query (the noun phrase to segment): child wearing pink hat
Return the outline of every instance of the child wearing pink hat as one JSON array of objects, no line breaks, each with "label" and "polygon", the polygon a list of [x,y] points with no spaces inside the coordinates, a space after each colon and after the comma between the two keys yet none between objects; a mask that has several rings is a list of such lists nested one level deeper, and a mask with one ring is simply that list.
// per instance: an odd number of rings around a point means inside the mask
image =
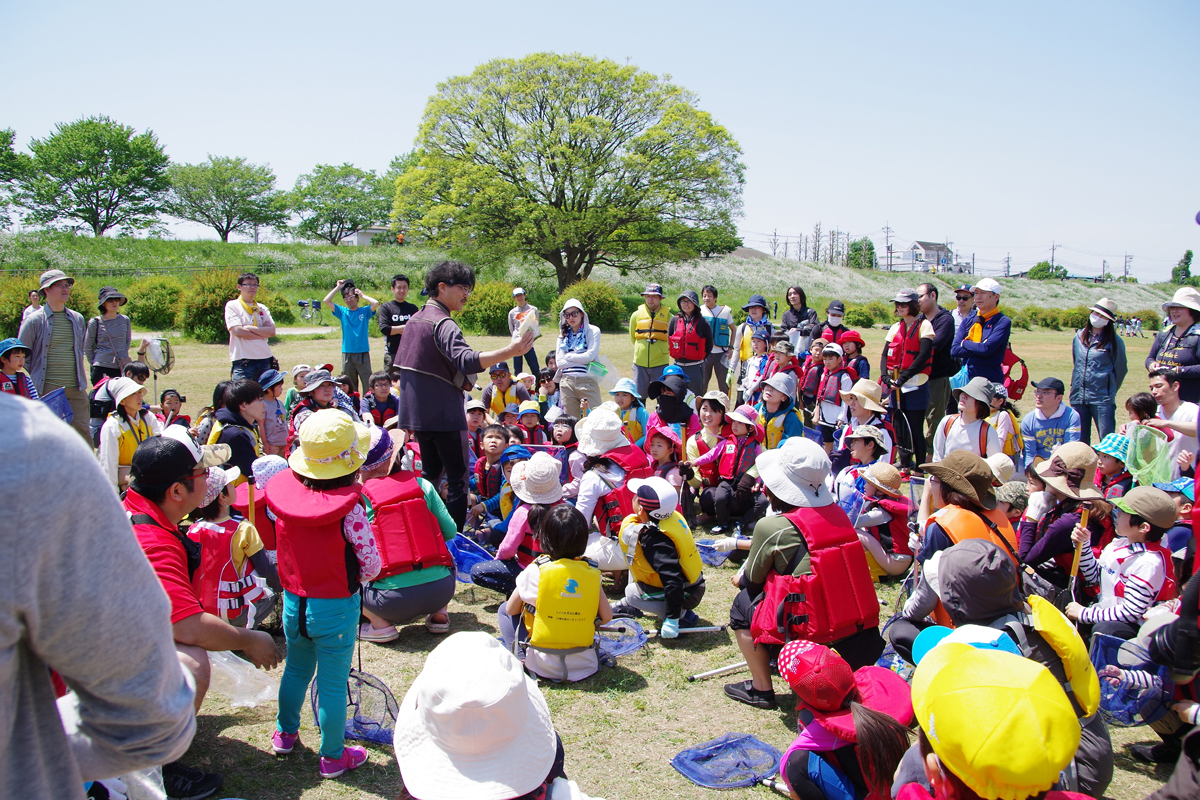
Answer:
[{"label": "child wearing pink hat", "polygon": [[751,405],[743,405],[726,415],[731,431],[724,441],[686,465],[697,467],[703,467],[716,463],[719,484],[703,491],[700,498],[701,511],[716,518],[716,525],[711,528],[712,534],[720,534],[729,528],[731,517],[743,515],[754,506],[753,487],[758,479],[751,471],[762,448],[765,433],[758,421],[758,413]]}]

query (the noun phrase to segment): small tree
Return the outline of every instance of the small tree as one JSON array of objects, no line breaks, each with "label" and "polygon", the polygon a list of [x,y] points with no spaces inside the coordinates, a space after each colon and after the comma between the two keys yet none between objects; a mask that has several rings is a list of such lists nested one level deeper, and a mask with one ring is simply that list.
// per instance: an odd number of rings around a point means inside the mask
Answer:
[{"label": "small tree", "polygon": [[878,263],[873,242],[870,238],[864,237],[850,243],[848,252],[847,265],[852,268],[861,269],[867,268],[874,269],[878,267]]},{"label": "small tree", "polygon": [[282,193],[275,190],[275,176],[269,166],[252,164],[240,157],[215,157],[209,154],[207,162],[196,164],[176,164],[167,169],[172,189],[164,209],[171,215],[212,227],[225,243],[233,232],[251,232],[257,226],[281,226],[286,222],[287,212]]},{"label": "small tree", "polygon": [[346,163],[340,166],[317,165],[312,173],[300,176],[291,195],[291,206],[302,218],[297,230],[303,235],[321,239],[336,245],[343,239],[367,227],[387,222],[392,191],[387,190],[373,171],[365,171]]},{"label": "small tree", "polygon": [[1034,280],[1060,280],[1067,277],[1067,272],[1066,268],[1060,265],[1052,265],[1047,261],[1041,261],[1028,271],[1027,278]]},{"label": "small tree", "polygon": [[1188,249],[1178,263],[1172,270],[1171,283],[1178,285],[1189,284],[1191,276],[1190,271],[1190,266],[1193,256],[1193,251]]},{"label": "small tree", "polygon": [[0,229],[6,229],[11,223],[9,215],[12,193],[23,174],[28,164],[28,157],[16,152],[14,148],[15,132],[11,129],[2,129],[0,133]]},{"label": "small tree", "polygon": [[166,173],[169,159],[151,130],[141,134],[102,115],[59,125],[54,133],[44,139],[31,141],[32,161],[22,181],[20,203],[29,210],[30,221],[51,225],[63,220],[90,227],[97,238],[112,228],[149,228],[156,222],[169,183]]}]

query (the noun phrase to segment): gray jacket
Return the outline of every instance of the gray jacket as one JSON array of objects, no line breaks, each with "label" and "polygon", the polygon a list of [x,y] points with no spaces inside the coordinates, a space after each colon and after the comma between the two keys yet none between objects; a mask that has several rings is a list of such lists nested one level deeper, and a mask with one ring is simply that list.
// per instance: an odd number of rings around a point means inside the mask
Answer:
[{"label": "gray jacket", "polygon": [[1101,348],[1096,346],[1095,338],[1091,347],[1084,347],[1078,331],[1073,338],[1073,367],[1069,398],[1071,405],[1114,403],[1117,393],[1127,374],[1126,350],[1122,338],[1113,331],[1112,344]]},{"label": "gray jacket", "polygon": [[[45,394],[44,389],[48,350],[51,338],[52,326],[52,314],[48,304],[43,304],[41,308],[23,321],[20,327],[18,337],[32,351],[26,367],[32,381],[40,394]],[[78,389],[86,392],[88,387],[84,354],[84,343],[86,322],[82,315],[68,307],[65,311],[73,326],[78,384]]]}]

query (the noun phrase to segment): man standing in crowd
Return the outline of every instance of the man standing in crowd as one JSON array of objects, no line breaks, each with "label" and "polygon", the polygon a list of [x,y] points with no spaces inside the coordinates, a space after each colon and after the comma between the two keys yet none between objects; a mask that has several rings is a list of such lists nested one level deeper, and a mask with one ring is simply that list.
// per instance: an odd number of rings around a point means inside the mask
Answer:
[{"label": "man standing in crowd", "polygon": [[1159,404],[1161,419],[1146,419],[1145,424],[1174,431],[1170,444],[1173,477],[1178,477],[1194,462],[1199,444],[1197,437],[1197,421],[1200,408],[1196,403],[1182,400],[1180,396],[1180,379],[1178,373],[1165,369],[1158,369],[1149,374],[1149,392]]},{"label": "man standing in crowd", "polygon": [[[282,658],[270,633],[237,627],[203,610],[191,578],[200,561],[199,546],[178,531],[179,522],[206,499],[209,469],[229,460],[229,447],[224,445],[197,447],[183,426],[171,425],[163,435],[148,438],[139,445],[132,458],[132,482],[123,502],[133,525],[134,533],[170,602],[173,634],[179,659],[192,674],[196,685],[194,708],[198,713],[209,687],[210,671],[208,652],[238,650],[260,669],[272,669]],[[202,772],[176,762],[163,765],[163,781],[169,798],[204,798],[216,791],[223,779],[219,774]]]},{"label": "man standing in crowd", "polygon": [[[43,404],[0,393],[0,454],[0,495],[5,498],[4,524],[0,528],[0,562],[8,567],[0,591],[0,796],[15,798],[81,797],[83,781],[109,777],[175,760],[187,749],[194,734],[193,692],[171,644],[170,605],[138,547],[121,505],[90,450]],[[75,693],[57,704],[49,669],[58,673]],[[80,723],[66,729],[59,710],[70,705]],[[55,498],[46,501],[50,486]]]},{"label": "man standing in crowd", "polygon": [[[507,319],[510,336],[514,335],[527,316],[531,313],[534,318],[533,323],[537,322],[539,312],[537,308],[527,303],[525,290],[520,287],[515,287],[512,292],[515,306],[509,310]],[[535,376],[540,372],[535,351],[531,348],[523,358],[528,367],[528,372]],[[516,375],[522,372],[522,356],[515,356],[513,363],[513,371]]]},{"label": "man standing in crowd", "polygon": [[1035,396],[1035,409],[1024,416],[1021,425],[1021,433],[1024,440],[1024,465],[1029,466],[1050,458],[1053,449],[1062,443],[1081,441],[1081,419],[1077,411],[1062,402],[1066,386],[1060,379],[1048,377],[1034,384]]},{"label": "man standing in crowd", "polygon": [[713,348],[705,360],[701,387],[691,387],[698,397],[707,393],[710,380],[715,376],[719,390],[728,394],[728,368],[727,353],[732,342],[734,327],[732,312],[729,307],[717,304],[718,290],[713,285],[705,285],[701,294],[703,305],[700,310],[713,335]]},{"label": "man standing in crowd", "polygon": [[1011,322],[999,309],[1001,286],[995,279],[985,277],[978,281],[974,289],[975,310],[965,317],[957,329],[951,351],[953,357],[965,362],[969,378],[982,377],[994,383],[1003,383],[1004,376],[1001,365],[1007,349],[1011,330]]},{"label": "man standing in crowd", "polygon": [[955,295],[956,307],[951,313],[954,323],[956,332],[963,320],[972,313],[974,298],[974,289],[968,285],[964,284],[956,288]]},{"label": "man standing in crowd", "polygon": [[[376,315],[380,301],[364,294],[351,280],[340,279],[324,299],[325,303],[332,304],[331,310],[342,326],[342,373],[347,377],[352,388],[361,387],[361,398],[371,394],[370,377],[372,372],[369,348],[369,320]],[[344,307],[332,302],[335,295],[340,293],[346,305]],[[365,301],[368,305],[363,308],[359,303]]]},{"label": "man standing in crowd", "polygon": [[53,269],[43,273],[39,280],[39,292],[44,301],[40,309],[30,314],[20,325],[18,337],[31,352],[25,368],[41,398],[61,387],[73,413],[72,427],[91,443],[84,351],[86,323],[82,315],[66,306],[75,280],[59,270]]},{"label": "man standing in crowd", "polygon": [[919,311],[932,326],[934,334],[931,370],[928,381],[930,397],[926,419],[925,436],[927,443],[927,452],[932,452],[933,440],[938,424],[944,417],[951,398],[950,379],[959,369],[951,354],[951,348],[955,337],[956,327],[952,313],[938,304],[938,289],[932,283],[922,283],[917,289]]},{"label": "man standing in crowd", "polygon": [[257,381],[263,372],[272,367],[272,354],[268,341],[276,332],[275,325],[266,305],[257,303],[255,298],[259,289],[259,279],[256,274],[248,272],[240,275],[237,283],[239,296],[225,304],[225,323],[229,333],[229,350],[231,362],[231,380],[244,379]]},{"label": "man standing in crowd", "polygon": [[660,284],[650,283],[642,294],[644,302],[630,318],[629,327],[630,338],[634,344],[634,357],[633,366],[634,378],[639,394],[645,398],[650,383],[661,378],[663,370],[669,361],[668,330],[671,312],[661,307],[663,289]]},{"label": "man standing in crowd", "polygon": [[378,324],[386,340],[384,362],[385,368],[392,366],[403,333],[405,324],[418,310],[416,305],[405,300],[410,286],[409,278],[401,273],[392,278],[391,285],[394,299],[380,305]]},{"label": "man standing in crowd", "polygon": [[481,353],[471,350],[451,314],[464,308],[475,284],[475,275],[470,267],[458,261],[443,261],[426,273],[423,293],[431,299],[409,320],[396,357],[396,364],[400,369],[398,429],[414,431],[421,453],[424,478],[436,486],[443,472],[447,481],[446,507],[461,531],[467,511],[468,443],[464,393],[473,388],[475,375],[491,366],[528,351],[534,339],[533,332],[499,350]]}]

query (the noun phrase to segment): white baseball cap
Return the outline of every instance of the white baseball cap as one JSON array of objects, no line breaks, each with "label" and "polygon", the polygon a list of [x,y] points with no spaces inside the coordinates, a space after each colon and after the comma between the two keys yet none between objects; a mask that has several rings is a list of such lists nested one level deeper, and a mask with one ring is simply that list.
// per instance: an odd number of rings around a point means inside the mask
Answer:
[{"label": "white baseball cap", "polygon": [[628,489],[634,493],[642,507],[652,519],[661,520],[669,518],[675,511],[678,506],[678,495],[674,487],[663,478],[655,476],[645,479],[633,479],[628,482]]},{"label": "white baseball cap", "polygon": [[512,290],[512,294],[514,297],[518,295],[523,295],[526,293],[524,289],[520,287],[517,287]]},{"label": "white baseball cap", "polygon": [[995,280],[989,277],[986,277],[979,280],[974,287],[976,291],[983,291],[992,292],[998,294],[1002,293],[1002,286]]}]

